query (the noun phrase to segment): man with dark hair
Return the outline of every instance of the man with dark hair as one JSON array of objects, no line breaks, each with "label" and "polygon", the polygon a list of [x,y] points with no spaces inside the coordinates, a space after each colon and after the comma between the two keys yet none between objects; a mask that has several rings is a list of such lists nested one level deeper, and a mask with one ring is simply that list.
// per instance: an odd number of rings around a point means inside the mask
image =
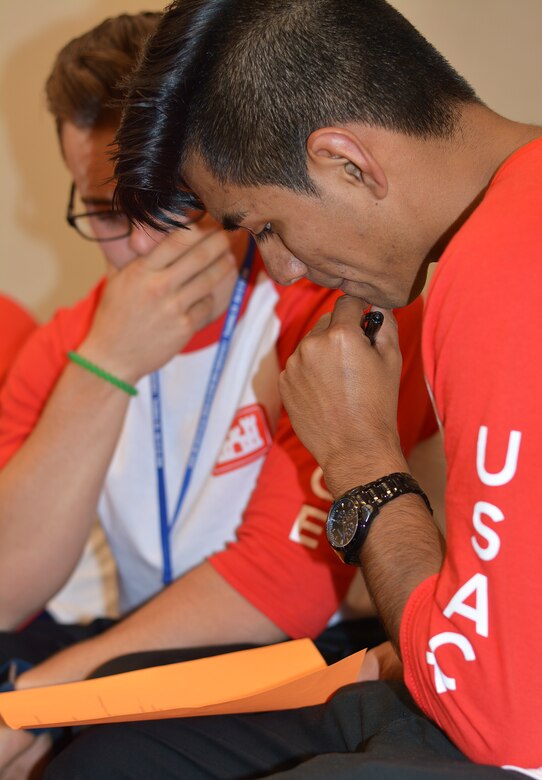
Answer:
[{"label": "man with dark hair", "polygon": [[[282,377],[280,389],[296,430],[318,461],[335,500],[326,525],[329,542],[345,561],[359,564],[396,650],[402,655],[406,683],[419,706],[474,762],[518,766],[539,777],[542,763],[541,676],[535,669],[542,628],[536,618],[542,602],[539,454],[542,435],[538,399],[542,390],[538,338],[542,324],[539,294],[542,270],[542,128],[515,123],[493,113],[428,42],[385,0],[179,0],[167,10],[135,78],[119,138],[118,201],[134,219],[156,226],[174,223],[185,209],[201,202],[227,229],[243,228],[255,236],[271,276],[285,285],[304,278],[347,293],[302,342]],[[389,777],[436,775],[430,756],[460,756],[436,728],[414,711],[405,694],[376,683],[339,693],[329,707],[309,713],[257,716],[163,727],[148,725],[114,731],[124,751],[138,738],[173,740],[179,777],[231,777],[262,776],[301,763],[287,777],[377,776],[396,753],[400,765],[388,764]],[[398,444],[395,421],[400,359],[392,307],[406,305],[422,287],[430,260],[441,260],[432,283],[424,331],[425,369],[444,430],[447,465],[447,547],[445,551],[419,486],[413,481]],[[385,317],[373,343],[359,330],[360,317],[368,303]],[[498,776],[500,770],[469,766],[468,777]],[[86,734],[87,751],[106,737]],[[464,776],[465,766],[454,765],[445,776]],[[302,763],[319,752],[332,754]],[[207,745],[204,756],[194,734]]]},{"label": "man with dark hair", "polygon": [[[124,212],[113,207],[111,144],[120,119],[120,85],[136,64],[143,43],[159,21],[159,13],[112,18],[72,41],[60,52],[47,83],[48,104],[56,122],[63,158],[72,176],[66,220],[85,238],[97,241],[106,259],[107,276],[82,302],[60,312],[28,341],[10,375],[2,399],[0,428],[0,620],[0,662],[14,657],[35,665],[27,671],[14,664],[17,688],[79,679],[117,655],[169,648],[203,648],[189,652],[211,653],[217,645],[260,644],[321,633],[338,608],[353,578],[324,542],[323,527],[330,500],[316,463],[295,437],[278,396],[278,375],[300,338],[333,303],[337,295],[308,283],[287,290],[270,281],[247,234],[227,235],[207,213],[191,210],[190,229],[163,234],[129,223]],[[123,619],[114,625],[65,626],[41,619],[16,635],[9,631],[42,607],[67,578],[79,555],[96,513],[105,529],[117,563]],[[419,343],[422,304],[419,300],[402,316],[405,362],[400,424],[406,451],[435,430],[436,423],[423,383]],[[31,734],[0,731],[0,767],[31,741]]]}]

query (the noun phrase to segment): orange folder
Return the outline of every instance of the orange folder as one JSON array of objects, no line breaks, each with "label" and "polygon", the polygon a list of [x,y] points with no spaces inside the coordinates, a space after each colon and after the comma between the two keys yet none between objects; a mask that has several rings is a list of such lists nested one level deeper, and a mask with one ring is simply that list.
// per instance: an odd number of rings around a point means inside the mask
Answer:
[{"label": "orange folder", "polygon": [[310,639],[302,639],[244,651],[125,673],[102,678],[11,692],[0,694],[0,717],[13,729],[47,726],[59,726],[206,715],[290,709],[323,703],[339,688],[356,680],[365,655],[363,650],[328,667]]}]

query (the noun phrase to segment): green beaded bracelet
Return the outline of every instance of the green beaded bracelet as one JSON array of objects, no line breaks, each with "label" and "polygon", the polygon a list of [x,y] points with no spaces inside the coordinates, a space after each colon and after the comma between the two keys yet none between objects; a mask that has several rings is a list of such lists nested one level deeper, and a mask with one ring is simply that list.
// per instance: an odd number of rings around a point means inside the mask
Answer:
[{"label": "green beaded bracelet", "polygon": [[89,361],[75,351],[69,351],[67,354],[68,359],[84,368],[90,372],[98,376],[132,396],[138,395],[138,391],[135,387],[124,381],[118,378]]}]

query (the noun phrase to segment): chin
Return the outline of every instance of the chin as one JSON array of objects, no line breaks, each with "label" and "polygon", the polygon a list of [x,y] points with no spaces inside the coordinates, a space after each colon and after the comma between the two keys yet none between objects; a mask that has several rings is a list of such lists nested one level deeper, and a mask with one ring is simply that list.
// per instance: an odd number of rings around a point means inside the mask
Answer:
[{"label": "chin", "polygon": [[[340,278],[330,277],[325,277],[322,275],[309,273],[304,275],[310,282],[320,287],[333,290],[338,289],[343,289],[344,280]],[[300,276],[301,277],[295,279],[290,283],[294,283],[304,276]]]},{"label": "chin", "polygon": [[376,290],[372,290],[367,289],[367,286],[353,281],[343,280],[339,288],[346,294],[361,300],[368,306],[373,305],[381,306],[382,308],[386,308],[381,301],[381,297]]},{"label": "chin", "polygon": [[378,289],[354,282],[345,281],[341,285],[341,289],[345,294],[359,299],[368,307],[375,306],[384,310],[390,310],[403,307],[412,302],[406,298],[402,299],[396,298],[392,299]]}]

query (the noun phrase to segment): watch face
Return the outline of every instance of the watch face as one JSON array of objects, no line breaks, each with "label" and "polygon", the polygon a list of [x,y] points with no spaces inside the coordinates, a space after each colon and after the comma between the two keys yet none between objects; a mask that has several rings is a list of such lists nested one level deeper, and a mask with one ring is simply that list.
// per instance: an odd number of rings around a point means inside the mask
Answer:
[{"label": "watch face", "polygon": [[328,540],[333,547],[340,548],[346,547],[352,540],[356,532],[358,524],[358,506],[352,499],[345,497],[336,502],[330,511],[327,522],[326,531]]}]

